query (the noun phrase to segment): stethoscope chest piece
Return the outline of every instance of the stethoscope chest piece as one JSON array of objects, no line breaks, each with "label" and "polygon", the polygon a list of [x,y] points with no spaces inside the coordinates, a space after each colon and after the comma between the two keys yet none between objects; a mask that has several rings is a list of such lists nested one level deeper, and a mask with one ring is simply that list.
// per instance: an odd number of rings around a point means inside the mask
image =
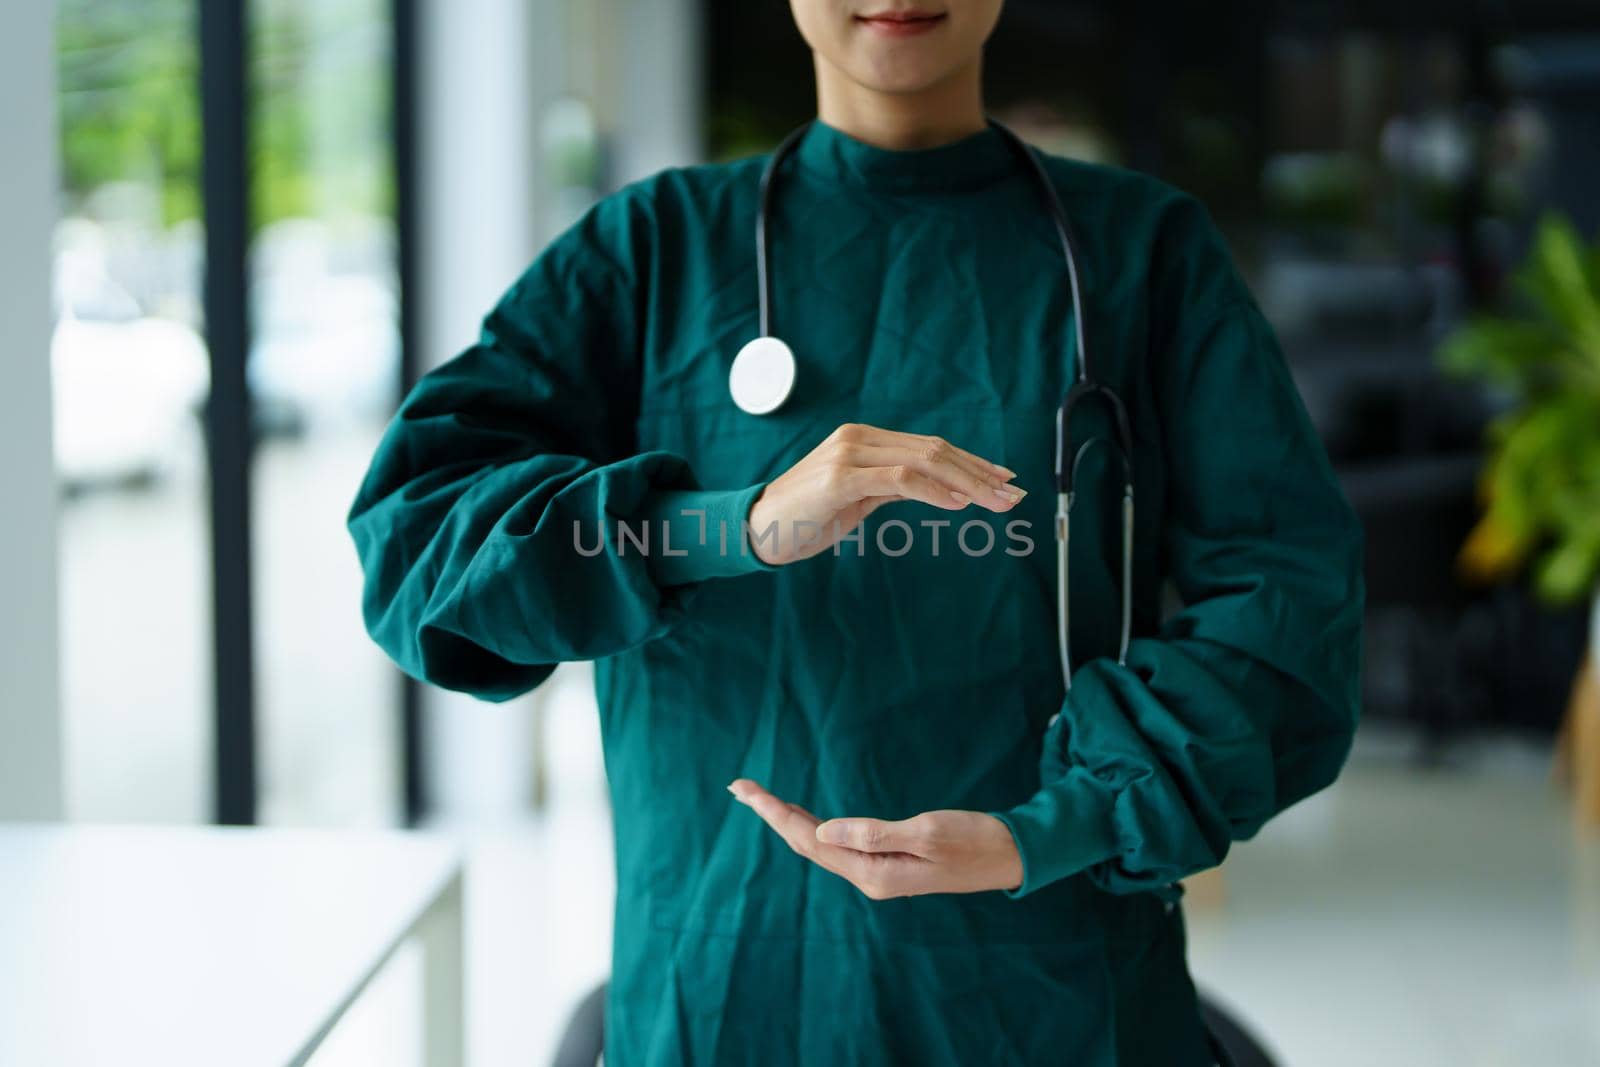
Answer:
[{"label": "stethoscope chest piece", "polygon": [[729,390],[735,405],[744,412],[754,415],[768,415],[783,405],[792,390],[796,376],[796,360],[788,345],[776,337],[765,335],[755,338],[744,345],[736,355],[729,373]]}]

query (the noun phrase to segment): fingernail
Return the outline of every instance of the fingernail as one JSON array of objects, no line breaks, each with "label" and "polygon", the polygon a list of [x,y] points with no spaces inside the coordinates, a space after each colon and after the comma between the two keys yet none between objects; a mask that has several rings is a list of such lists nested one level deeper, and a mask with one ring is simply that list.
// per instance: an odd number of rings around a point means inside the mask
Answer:
[{"label": "fingernail", "polygon": [[1017,476],[1015,472],[1003,466],[996,464],[992,464],[998,472],[1008,479],[1014,478]]},{"label": "fingernail", "polygon": [[844,844],[848,837],[847,828],[843,823],[833,822],[826,822],[818,825],[816,832],[817,839],[823,843],[838,844]]},{"label": "fingernail", "polygon": [[994,489],[994,494],[1010,503],[1015,503],[1021,500],[1026,494],[1026,490],[1009,486]]},{"label": "fingernail", "polygon": [[971,503],[971,499],[964,494],[952,490],[950,496],[957,502],[964,506]]}]

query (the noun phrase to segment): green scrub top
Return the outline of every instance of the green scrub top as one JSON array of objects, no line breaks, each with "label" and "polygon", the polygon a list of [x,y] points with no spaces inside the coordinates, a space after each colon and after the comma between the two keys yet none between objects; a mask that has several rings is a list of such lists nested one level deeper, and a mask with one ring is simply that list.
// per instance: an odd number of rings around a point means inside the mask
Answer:
[{"label": "green scrub top", "polygon": [[[1139,173],[1047,155],[1042,159],[1077,229],[1091,354],[1130,408],[1137,503],[1131,648],[1119,666],[1120,495],[1108,468],[1086,460],[1071,538],[1073,685],[1067,694],[1059,670],[1052,460],[1056,406],[1075,375],[1071,300],[1060,247],[1031,177],[992,128],[928,150],[884,150],[816,121],[780,169],[771,226],[773,332],[792,345],[800,373],[786,406],[764,418],[737,410],[727,392],[731,358],[758,331],[754,229],[763,156],[665,170],[602,199],[542,251],[483,321],[479,340],[420,380],[386,430],[348,519],[365,573],[364,618],[372,636],[413,678],[499,702],[530,691],[564,661],[594,660],[618,857],[614,955],[605,1034],[608,1067],[680,1064],[1182,1065],[1211,1063],[1187,965],[1177,880],[1214,865],[1273,814],[1331,782],[1347,754],[1358,715],[1363,539],[1268,326],[1205,211],[1192,197]],[[937,436],[1014,470],[1029,495],[1008,514],[888,504],[837,550],[778,568],[741,549],[740,526],[759,491],[846,421]],[[816,813],[897,819],[944,807],[993,812],[1012,829],[1026,874],[1016,890],[875,900],[799,856],[724,789],[741,775]],[[1110,429],[1091,405],[1081,432]]]}]

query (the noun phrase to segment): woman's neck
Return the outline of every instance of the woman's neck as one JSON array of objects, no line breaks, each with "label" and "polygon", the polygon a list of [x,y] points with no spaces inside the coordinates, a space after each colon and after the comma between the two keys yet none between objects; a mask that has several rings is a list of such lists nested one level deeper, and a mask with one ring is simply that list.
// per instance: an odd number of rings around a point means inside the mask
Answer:
[{"label": "woman's neck", "polygon": [[976,62],[940,82],[915,92],[887,93],[861,86],[814,52],[818,93],[818,117],[825,123],[873,146],[897,150],[928,148],[949,143],[987,128],[981,92],[981,72]]}]

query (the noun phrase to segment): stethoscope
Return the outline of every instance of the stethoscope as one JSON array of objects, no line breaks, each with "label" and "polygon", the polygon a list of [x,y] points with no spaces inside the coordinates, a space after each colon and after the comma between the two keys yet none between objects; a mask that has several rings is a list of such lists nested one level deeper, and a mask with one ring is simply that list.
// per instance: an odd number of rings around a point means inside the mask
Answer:
[{"label": "stethoscope", "polygon": [[[1056,518],[1059,610],[1057,632],[1061,668],[1066,688],[1071,687],[1069,546],[1078,467],[1091,448],[1100,445],[1110,450],[1123,475],[1122,511],[1121,626],[1118,663],[1125,665],[1131,630],[1132,555],[1134,519],[1131,430],[1126,408],[1114,390],[1093,378],[1086,341],[1079,269],[1070,224],[1055,188],[1033,150],[1018,135],[992,117],[986,121],[1020,153],[1041,192],[1059,238],[1069,278],[1076,338],[1077,378],[1061,402],[1056,414],[1054,471],[1057,494]],[[768,235],[775,171],[812,123],[808,122],[788,134],[771,155],[760,180],[756,241],[760,335],[745,344],[735,357],[729,375],[730,396],[740,409],[752,415],[768,415],[778,410],[788,398],[795,384],[797,364],[790,346],[771,334]],[[1115,439],[1095,434],[1084,440],[1068,461],[1071,415],[1079,403],[1095,395],[1103,399],[1111,409]]]}]

